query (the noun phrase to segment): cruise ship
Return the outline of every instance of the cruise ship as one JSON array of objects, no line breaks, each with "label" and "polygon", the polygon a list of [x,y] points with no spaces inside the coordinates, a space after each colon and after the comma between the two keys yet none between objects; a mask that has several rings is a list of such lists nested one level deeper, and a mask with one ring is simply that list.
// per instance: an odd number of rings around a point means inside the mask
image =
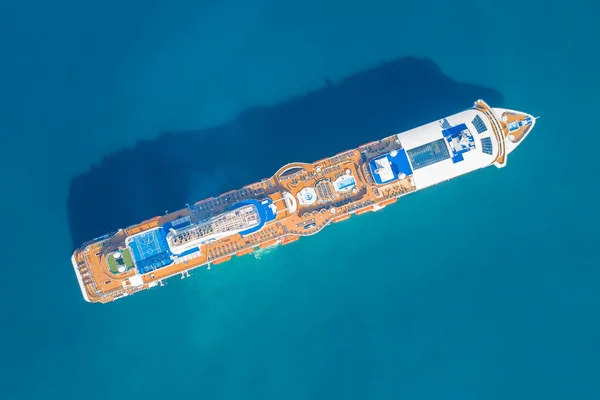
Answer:
[{"label": "cruise ship", "polygon": [[477,100],[471,108],[416,128],[384,138],[312,163],[294,162],[283,166],[271,177],[219,196],[202,200],[178,211],[155,217],[86,242],[72,254],[72,263],[83,297],[86,301],[104,303],[127,297],[143,290],[163,285],[165,279],[178,275],[188,277],[191,269],[203,266],[210,267],[265,248],[292,243],[301,237],[317,233],[329,224],[341,222],[355,215],[382,210],[402,196],[488,166],[505,167],[508,156],[531,131],[537,119],[527,113],[501,108],[492,108],[482,100]]}]

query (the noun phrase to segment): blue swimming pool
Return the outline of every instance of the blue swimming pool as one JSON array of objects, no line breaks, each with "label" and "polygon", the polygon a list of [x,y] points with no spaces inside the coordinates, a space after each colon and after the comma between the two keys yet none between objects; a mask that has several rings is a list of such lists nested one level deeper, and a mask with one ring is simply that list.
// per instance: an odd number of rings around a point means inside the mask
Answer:
[{"label": "blue swimming pool", "polygon": [[335,182],[336,188],[336,190],[341,191],[347,190],[350,189],[356,185],[356,182],[353,176],[350,176]]}]

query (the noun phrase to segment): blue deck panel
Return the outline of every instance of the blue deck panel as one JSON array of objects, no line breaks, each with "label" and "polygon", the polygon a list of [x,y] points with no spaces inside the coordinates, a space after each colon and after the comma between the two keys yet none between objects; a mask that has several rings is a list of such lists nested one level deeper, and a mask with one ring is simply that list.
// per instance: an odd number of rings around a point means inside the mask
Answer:
[{"label": "blue deck panel", "polygon": [[467,129],[467,127],[465,123],[461,124],[447,129],[444,129],[442,132],[444,137],[452,137],[463,131]]},{"label": "blue deck panel", "polygon": [[268,203],[262,206],[266,209],[265,210],[267,219],[266,221],[268,222],[275,219],[276,217],[276,213],[271,210],[270,206],[272,203],[272,201],[268,199]]},{"label": "blue deck panel", "polygon": [[412,169],[405,149],[399,149],[395,157],[392,157],[389,153],[383,156],[372,159],[369,163],[371,174],[377,184],[385,183],[379,178],[381,177],[373,171],[377,170],[376,161],[386,158],[391,164],[391,168],[395,178],[385,182],[386,183],[392,182],[398,179],[399,174],[403,173],[407,176],[414,174]]},{"label": "blue deck panel", "polygon": [[133,238],[129,246],[131,249],[138,271],[143,274],[156,269],[161,268],[172,263],[171,256],[166,238],[166,232],[162,227],[148,232],[143,233]]},{"label": "blue deck panel", "polygon": [[373,178],[377,184],[382,184],[383,182],[380,178],[379,174],[375,173],[375,172],[377,169],[377,167],[375,163],[379,158],[375,159],[372,159],[369,163],[369,167]]},{"label": "blue deck panel", "polygon": [[[463,161],[464,159],[463,153],[470,151],[474,147],[474,143],[473,138],[470,131],[464,122],[458,125],[442,130],[442,134],[448,143],[451,149],[452,153],[451,159],[453,163],[457,163]],[[462,138],[466,137],[468,141],[468,145],[461,148],[456,148],[454,144],[453,145],[453,140],[459,136]]]},{"label": "blue deck panel", "polygon": [[407,176],[413,175],[413,171],[410,165],[407,154],[405,149],[399,149],[397,153],[396,157],[388,157],[392,163],[392,168],[395,174],[403,173]]},{"label": "blue deck panel", "polygon": [[447,139],[442,138],[406,151],[411,163],[413,170],[417,170],[437,163],[445,160],[451,158],[446,141]]},{"label": "blue deck panel", "polygon": [[464,151],[457,154],[451,158],[453,163],[456,163],[464,160],[464,158],[462,154]]}]

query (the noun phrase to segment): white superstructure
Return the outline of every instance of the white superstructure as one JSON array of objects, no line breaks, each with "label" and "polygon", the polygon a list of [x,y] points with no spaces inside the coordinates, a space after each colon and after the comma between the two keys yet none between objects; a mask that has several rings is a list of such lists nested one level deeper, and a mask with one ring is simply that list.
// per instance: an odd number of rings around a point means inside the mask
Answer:
[{"label": "white superstructure", "polygon": [[[485,112],[478,108],[466,110],[442,119],[396,135],[406,153],[412,172],[412,177],[417,190],[436,184],[496,163],[500,167],[506,164],[506,155],[512,151],[531,129],[535,123],[535,118],[527,114],[519,113],[526,117],[512,124],[515,129],[521,129],[528,126],[527,132],[515,143],[510,140],[510,136],[506,136],[500,132],[498,121],[508,122],[506,113],[518,113],[512,110],[500,109],[492,109],[496,122]],[[389,178],[389,171],[381,177]],[[380,173],[384,168],[377,168]],[[502,161],[497,162],[501,155]],[[377,159],[377,165],[382,163]],[[504,126],[511,127],[510,123]]]}]

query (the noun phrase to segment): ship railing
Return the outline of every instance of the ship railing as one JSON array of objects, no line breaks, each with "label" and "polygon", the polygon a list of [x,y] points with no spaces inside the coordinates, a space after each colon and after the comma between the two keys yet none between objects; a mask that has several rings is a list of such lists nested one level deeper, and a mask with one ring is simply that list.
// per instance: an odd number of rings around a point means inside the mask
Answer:
[{"label": "ship railing", "polygon": [[477,108],[481,110],[488,118],[492,126],[492,129],[496,137],[499,147],[498,154],[495,161],[499,160],[504,158],[501,164],[503,164],[506,162],[506,158],[504,138],[502,132],[503,131],[497,119],[488,105],[482,101],[477,102]]},{"label": "ship railing", "polygon": [[[88,271],[90,275],[90,281],[92,288],[97,296],[99,297],[103,297],[103,294],[101,293],[96,285],[91,269],[89,265],[88,259],[86,254],[87,248],[84,250],[83,257],[83,263],[85,267]],[[80,263],[78,263],[79,267]]]}]

